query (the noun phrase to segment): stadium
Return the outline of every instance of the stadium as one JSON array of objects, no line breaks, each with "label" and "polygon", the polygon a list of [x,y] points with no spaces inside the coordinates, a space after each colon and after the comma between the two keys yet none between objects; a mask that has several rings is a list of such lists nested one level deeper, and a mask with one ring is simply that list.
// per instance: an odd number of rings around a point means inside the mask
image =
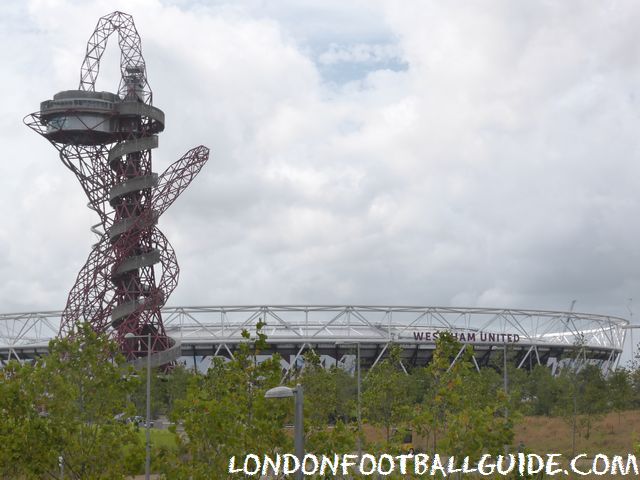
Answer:
[{"label": "stadium", "polygon": [[[620,360],[629,323],[626,319],[611,316],[573,312],[486,308],[466,308],[415,306],[371,306],[264,305],[250,306],[168,307],[161,309],[167,335],[175,341],[175,358],[194,368],[206,369],[213,356],[231,357],[243,338],[240,333],[245,329],[254,334],[257,322],[265,321],[268,346],[265,355],[279,353],[285,370],[300,366],[305,351],[312,350],[321,356],[324,366],[338,365],[352,371],[358,354],[363,368],[369,368],[385,357],[391,343],[401,345],[403,366],[407,369],[429,363],[439,332],[451,332],[464,346],[473,345],[473,362],[478,369],[491,364],[492,360],[502,359],[505,351],[509,362],[516,367],[529,369],[536,365],[546,365],[555,372],[567,365],[585,362],[597,364],[607,371],[614,369]],[[48,342],[59,333],[62,312],[32,312],[0,315],[0,362],[31,359],[46,352]]]}]

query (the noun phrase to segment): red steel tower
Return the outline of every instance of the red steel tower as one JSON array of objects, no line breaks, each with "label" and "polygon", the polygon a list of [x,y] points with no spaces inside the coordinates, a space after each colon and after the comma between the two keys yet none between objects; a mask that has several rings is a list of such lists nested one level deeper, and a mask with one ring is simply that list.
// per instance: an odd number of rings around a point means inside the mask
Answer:
[{"label": "red steel tower", "polygon": [[[93,247],[70,292],[62,318],[60,335],[70,335],[78,324],[87,322],[97,331],[110,333],[120,344],[125,355],[131,359],[170,348],[170,340],[165,333],[160,310],[177,284],[179,269],[173,248],[157,226],[158,219],[199,172],[208,159],[209,149],[203,146],[193,148],[160,175],[153,172],[151,150],[158,146],[158,135],[164,128],[164,113],[152,105],[152,94],[147,79],[140,39],[131,16],[121,12],[114,12],[101,18],[88,42],[86,55],[82,66],[78,90],[61,91],[40,105],[40,111],[27,116],[24,122],[54,145],[65,166],[75,174],[89,200],[88,207],[98,214],[100,222],[91,228],[100,238]],[[117,94],[94,90],[101,58],[111,34],[117,32],[121,54],[121,79]],[[140,339],[124,338],[128,333],[140,338],[151,334],[151,345]]]}]

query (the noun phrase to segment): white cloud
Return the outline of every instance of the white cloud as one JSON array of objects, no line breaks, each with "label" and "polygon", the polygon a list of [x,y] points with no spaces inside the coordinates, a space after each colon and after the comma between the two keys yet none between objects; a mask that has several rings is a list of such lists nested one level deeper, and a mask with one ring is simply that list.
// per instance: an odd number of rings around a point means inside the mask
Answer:
[{"label": "white cloud", "polygon": [[318,60],[320,64],[327,65],[345,63],[383,63],[393,61],[398,61],[401,56],[396,44],[359,44],[344,46],[335,44],[331,44],[328,50],[319,55]]},{"label": "white cloud", "polygon": [[[386,303],[488,305],[562,309],[576,298],[581,309],[624,315],[626,298],[635,297],[640,285],[637,248],[638,108],[638,3],[634,2],[523,3],[506,2],[286,2],[192,2],[33,1],[28,10],[13,2],[0,37],[10,48],[0,53],[6,74],[0,81],[7,95],[2,134],[4,160],[0,166],[5,185],[0,194],[4,227],[0,242],[8,254],[0,265],[5,282],[0,288],[4,310],[60,308],[92,240],[88,230],[93,218],[76,182],[57,160],[55,150],[20,124],[21,118],[59,90],[75,88],[86,42],[99,16],[118,8],[132,13],[142,38],[155,104],[167,113],[167,126],[154,159],[158,172],[193,145],[202,143],[212,147],[212,159],[194,183],[161,220],[161,228],[174,245],[182,268],[181,282],[170,304],[281,303]],[[113,90],[117,84],[117,48],[110,46],[100,78],[100,88]],[[322,66],[340,67],[368,63],[362,76],[345,82],[323,76]],[[397,59],[406,69],[390,71],[384,62]]]}]

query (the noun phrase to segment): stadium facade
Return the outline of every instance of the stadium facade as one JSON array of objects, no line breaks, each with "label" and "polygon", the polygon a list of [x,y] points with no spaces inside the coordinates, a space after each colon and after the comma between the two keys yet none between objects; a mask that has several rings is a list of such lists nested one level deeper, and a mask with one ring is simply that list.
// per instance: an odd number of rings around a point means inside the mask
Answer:
[{"label": "stadium facade", "polygon": [[[586,362],[598,364],[605,370],[613,369],[619,363],[629,322],[623,318],[587,313],[515,309],[434,307],[424,306],[288,305],[268,306],[245,306],[166,307],[162,309],[167,335],[176,340],[175,355],[188,365],[204,370],[215,356],[231,357],[243,339],[240,333],[245,329],[253,333],[259,321],[265,321],[269,347],[263,354],[279,353],[286,370],[301,366],[304,352],[313,349],[327,366],[338,364],[350,370],[355,364],[358,349],[363,368],[369,368],[385,357],[391,344],[398,344],[402,349],[402,364],[407,369],[430,362],[437,338],[443,332],[451,332],[462,344],[462,348],[473,347],[473,361],[478,369],[491,364],[506,353],[507,359],[516,367],[529,369],[536,365],[545,365],[556,371],[566,365]],[[13,358],[21,360],[30,359],[46,352],[48,341],[59,333],[61,312],[32,312],[0,315],[0,363]]]}]

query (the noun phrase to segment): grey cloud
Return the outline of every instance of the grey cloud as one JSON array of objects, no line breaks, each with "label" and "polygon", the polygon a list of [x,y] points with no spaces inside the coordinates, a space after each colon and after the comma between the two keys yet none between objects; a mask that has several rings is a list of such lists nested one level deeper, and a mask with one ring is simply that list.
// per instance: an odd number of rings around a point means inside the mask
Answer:
[{"label": "grey cloud", "polygon": [[[171,304],[280,303],[367,303],[456,304],[563,309],[575,298],[583,309],[626,316],[625,303],[638,292],[638,154],[638,6],[637,2],[556,4],[501,2],[386,2],[162,2],[148,0],[119,6],[133,14],[142,37],[155,104],[167,112],[167,127],[154,158],[159,172],[189,148],[201,143],[212,147],[212,159],[193,184],[161,220],[161,227],[174,246],[183,271]],[[0,193],[4,226],[0,240],[10,254],[0,262],[0,271],[12,280],[0,287],[0,297],[7,311],[28,306],[17,292],[32,289],[34,308],[60,308],[77,270],[89,252],[91,215],[71,173],[65,171],[51,148],[20,124],[21,118],[57,91],[75,87],[85,43],[98,17],[117,7],[110,2],[60,2],[56,7],[34,0],[26,10],[14,2],[3,40],[19,46],[22,54],[0,53],[8,74],[2,79],[3,91],[11,91],[3,118],[2,142],[6,158],[0,167],[6,186]],[[402,70],[379,65],[338,82],[323,72],[319,56],[333,45],[374,50],[377,45],[390,45]],[[117,50],[111,45],[100,83],[107,90],[117,83]],[[350,69],[361,57],[341,55],[338,64]]]}]

